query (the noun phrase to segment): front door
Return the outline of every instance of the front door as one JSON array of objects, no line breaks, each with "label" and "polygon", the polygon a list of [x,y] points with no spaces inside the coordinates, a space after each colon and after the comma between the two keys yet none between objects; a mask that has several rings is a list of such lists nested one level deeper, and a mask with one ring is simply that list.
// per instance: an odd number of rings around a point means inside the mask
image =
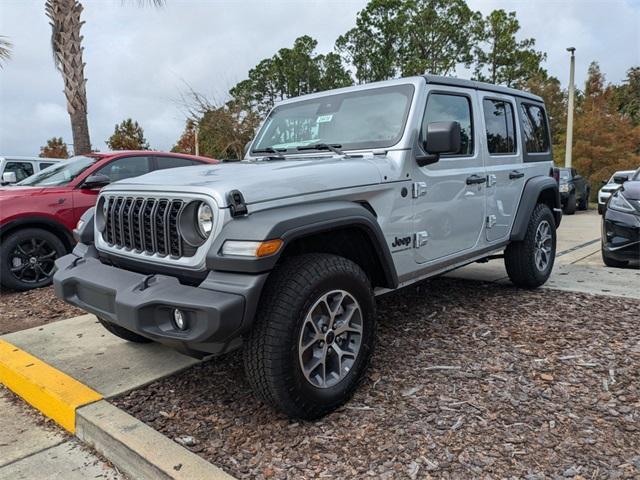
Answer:
[{"label": "front door", "polygon": [[485,218],[485,170],[475,127],[478,123],[478,113],[476,93],[468,90],[452,88],[445,91],[436,88],[429,90],[420,136],[425,139],[427,124],[432,122],[455,121],[460,122],[462,142],[460,151],[452,155],[442,155],[437,163],[421,167],[414,163],[414,198],[415,260],[419,263],[424,263],[455,255],[474,248],[479,241]]}]

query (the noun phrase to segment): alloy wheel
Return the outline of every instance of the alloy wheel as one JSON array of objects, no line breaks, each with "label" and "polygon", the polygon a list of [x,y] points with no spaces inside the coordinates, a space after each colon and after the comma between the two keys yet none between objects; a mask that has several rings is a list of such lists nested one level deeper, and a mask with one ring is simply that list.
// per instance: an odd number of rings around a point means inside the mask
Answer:
[{"label": "alloy wheel", "polygon": [[536,268],[542,272],[546,270],[551,260],[552,250],[553,246],[552,242],[553,236],[552,238],[550,223],[546,220],[544,220],[538,224],[535,236],[535,245],[534,256]]}]

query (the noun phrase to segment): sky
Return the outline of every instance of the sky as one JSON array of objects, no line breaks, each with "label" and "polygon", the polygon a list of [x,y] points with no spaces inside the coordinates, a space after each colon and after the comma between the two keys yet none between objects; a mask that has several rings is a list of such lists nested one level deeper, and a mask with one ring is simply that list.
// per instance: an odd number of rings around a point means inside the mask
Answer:
[{"label": "sky", "polygon": [[[89,127],[94,148],[104,151],[115,124],[129,117],[141,123],[152,149],[169,150],[183,131],[186,114],[181,97],[190,87],[212,99],[224,100],[229,88],[246,77],[248,70],[262,59],[273,55],[279,48],[290,47],[298,36],[307,34],[318,40],[318,53],[331,52],[336,38],[354,25],[357,12],[367,4],[366,0],[167,0],[164,8],[141,7],[136,0],[83,0],[85,76],[88,80]],[[469,6],[486,14],[497,8],[515,11],[521,24],[520,38],[535,37],[538,49],[548,53],[546,69],[567,85],[569,58],[566,47],[576,46],[576,85],[583,86],[589,62],[598,61],[609,82],[620,83],[629,67],[640,65],[640,0],[468,0]],[[61,75],[55,70],[50,50],[50,27],[44,12],[44,0],[0,0],[0,35],[8,36],[14,45],[13,58],[0,69],[0,155],[37,155],[48,137],[61,136],[70,144],[72,139]],[[459,69],[457,75],[468,79],[472,72]]]}]

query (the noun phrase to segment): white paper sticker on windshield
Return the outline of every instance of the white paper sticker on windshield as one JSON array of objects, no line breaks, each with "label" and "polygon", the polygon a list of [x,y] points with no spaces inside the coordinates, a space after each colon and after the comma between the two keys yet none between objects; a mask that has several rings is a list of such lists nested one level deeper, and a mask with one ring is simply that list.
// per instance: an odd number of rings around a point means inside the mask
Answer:
[{"label": "white paper sticker on windshield", "polygon": [[332,119],[333,115],[331,114],[329,115],[323,115],[318,117],[317,119],[317,123],[324,123],[332,121]]}]

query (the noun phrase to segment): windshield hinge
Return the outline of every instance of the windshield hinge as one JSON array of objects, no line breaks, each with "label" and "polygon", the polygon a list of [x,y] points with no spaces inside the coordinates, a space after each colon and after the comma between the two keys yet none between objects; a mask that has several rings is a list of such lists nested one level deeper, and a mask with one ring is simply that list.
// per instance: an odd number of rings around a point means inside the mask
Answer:
[{"label": "windshield hinge", "polygon": [[412,186],[412,194],[413,198],[417,198],[426,195],[427,191],[427,186],[426,182],[415,182]]}]

